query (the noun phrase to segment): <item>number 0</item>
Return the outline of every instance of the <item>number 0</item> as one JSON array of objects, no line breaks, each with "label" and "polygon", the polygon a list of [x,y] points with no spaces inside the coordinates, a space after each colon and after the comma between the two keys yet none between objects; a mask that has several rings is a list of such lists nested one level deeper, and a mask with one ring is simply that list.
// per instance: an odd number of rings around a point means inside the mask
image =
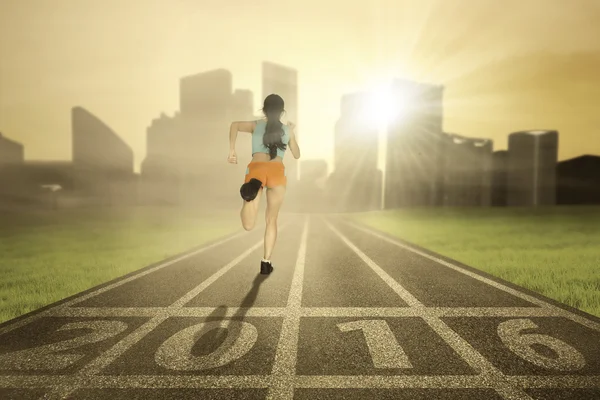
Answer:
[{"label": "number 0", "polygon": [[[254,345],[258,337],[258,333],[255,327],[247,322],[231,320],[228,325],[223,321],[206,322],[189,327],[180,331],[168,339],[160,346],[155,355],[155,360],[160,366],[174,370],[201,370],[223,366],[245,355]],[[224,328],[228,330],[226,339],[213,353],[196,357],[191,354],[193,347],[197,340],[201,340],[203,335],[216,328]]]}]

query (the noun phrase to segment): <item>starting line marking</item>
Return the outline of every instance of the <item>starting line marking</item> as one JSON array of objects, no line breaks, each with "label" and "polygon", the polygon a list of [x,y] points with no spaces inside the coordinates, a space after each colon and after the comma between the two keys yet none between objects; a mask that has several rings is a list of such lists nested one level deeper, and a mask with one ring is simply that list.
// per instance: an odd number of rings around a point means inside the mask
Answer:
[{"label": "starting line marking", "polygon": [[[234,388],[244,389],[273,387],[281,380],[276,375],[222,375],[218,376],[210,375],[195,376],[190,375],[99,375],[84,377],[59,375],[53,376],[11,375],[13,376],[0,376],[0,387],[20,389],[50,388],[57,386],[74,386],[78,389],[113,388]],[[495,384],[483,375],[452,375],[432,376],[428,375],[394,376],[361,375],[345,376],[315,376],[297,375],[287,380],[295,388],[440,388],[494,388]],[[590,376],[579,376],[567,375],[554,377],[544,376],[516,376],[504,377],[509,382],[524,388],[561,388],[568,389],[599,388],[600,375]]]},{"label": "starting line marking", "polygon": [[[331,308],[323,307],[302,307],[298,310],[300,317],[564,317],[564,313],[546,308],[528,307],[436,307],[389,307],[379,308],[367,307],[363,308],[357,307],[335,307]],[[59,308],[45,317],[151,317],[162,314],[172,317],[207,317],[214,313],[217,307],[185,307],[181,308],[159,307],[121,308],[115,307],[109,308],[90,307],[86,308]],[[230,318],[240,314],[250,317],[285,317],[288,311],[287,307],[228,307],[223,316],[225,318]]]}]

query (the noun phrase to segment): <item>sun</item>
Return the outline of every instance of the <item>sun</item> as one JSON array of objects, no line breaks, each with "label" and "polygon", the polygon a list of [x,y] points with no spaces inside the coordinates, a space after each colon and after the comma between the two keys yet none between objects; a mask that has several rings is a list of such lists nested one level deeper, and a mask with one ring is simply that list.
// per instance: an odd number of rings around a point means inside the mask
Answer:
[{"label": "sun", "polygon": [[406,112],[407,104],[407,98],[404,94],[395,89],[390,81],[386,82],[381,82],[370,86],[367,92],[367,99],[361,113],[361,120],[365,123],[376,126],[381,129],[386,128],[391,122],[396,121],[402,118]]}]

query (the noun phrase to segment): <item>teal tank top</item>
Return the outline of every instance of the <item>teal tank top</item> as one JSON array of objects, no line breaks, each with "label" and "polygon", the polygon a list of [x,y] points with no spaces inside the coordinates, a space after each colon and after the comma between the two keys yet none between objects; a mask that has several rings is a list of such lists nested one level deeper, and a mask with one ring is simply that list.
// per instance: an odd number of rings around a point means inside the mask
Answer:
[{"label": "teal tank top", "polygon": [[[265,133],[266,125],[266,120],[256,120],[256,126],[252,134],[252,154],[257,153],[265,153],[269,154],[269,150],[263,143],[263,137]],[[284,124],[282,127],[284,132],[282,138],[282,142],[287,145],[289,142],[290,135],[289,134],[289,127]],[[283,159],[285,152],[277,147],[277,155]]]}]

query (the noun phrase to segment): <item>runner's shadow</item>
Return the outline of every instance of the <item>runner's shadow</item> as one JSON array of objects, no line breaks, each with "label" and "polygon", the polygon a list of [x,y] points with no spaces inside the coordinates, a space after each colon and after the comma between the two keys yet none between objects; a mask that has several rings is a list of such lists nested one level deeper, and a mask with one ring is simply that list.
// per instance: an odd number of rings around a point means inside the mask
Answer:
[{"label": "runner's shadow", "polygon": [[216,308],[210,315],[206,317],[206,322],[221,322],[218,328],[209,326],[196,334],[196,342],[192,349],[192,356],[198,356],[207,355],[217,350],[227,338],[229,343],[234,343],[240,335],[242,326],[240,323],[232,323],[232,321],[242,321],[246,315],[247,309],[251,308],[256,300],[261,285],[270,275],[265,275],[257,274],[253,282],[253,286],[243,299],[238,309],[231,317],[227,317],[227,306],[223,305]]}]

